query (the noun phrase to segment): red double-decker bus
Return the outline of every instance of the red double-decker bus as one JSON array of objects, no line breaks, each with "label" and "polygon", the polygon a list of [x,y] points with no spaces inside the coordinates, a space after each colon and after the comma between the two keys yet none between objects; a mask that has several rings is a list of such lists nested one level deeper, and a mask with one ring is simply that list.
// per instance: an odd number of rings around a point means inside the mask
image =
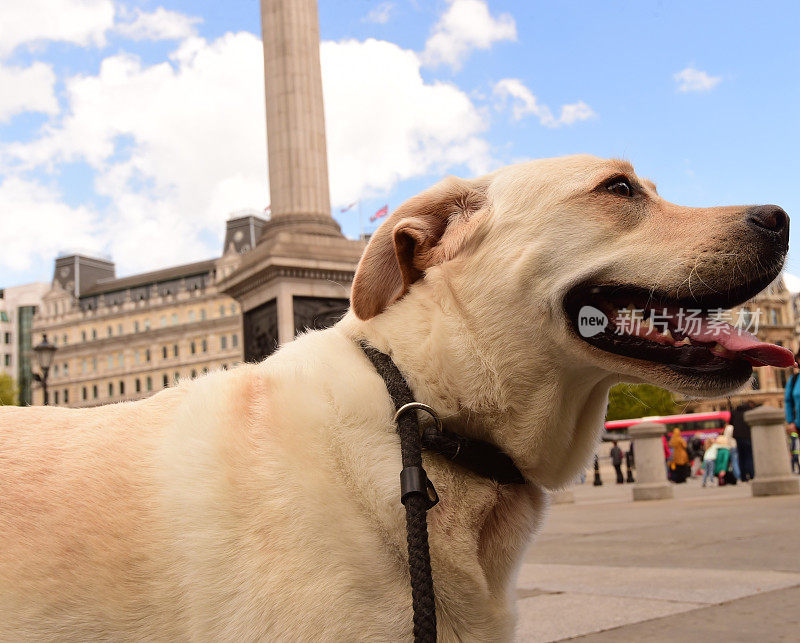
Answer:
[{"label": "red double-decker bus", "polygon": [[650,417],[634,419],[607,421],[605,427],[608,433],[606,440],[615,435],[619,437],[626,437],[628,427],[641,422],[653,422],[664,424],[670,433],[676,428],[680,429],[683,436],[689,438],[697,434],[703,439],[719,435],[730,420],[730,412],[726,411],[709,412]]}]

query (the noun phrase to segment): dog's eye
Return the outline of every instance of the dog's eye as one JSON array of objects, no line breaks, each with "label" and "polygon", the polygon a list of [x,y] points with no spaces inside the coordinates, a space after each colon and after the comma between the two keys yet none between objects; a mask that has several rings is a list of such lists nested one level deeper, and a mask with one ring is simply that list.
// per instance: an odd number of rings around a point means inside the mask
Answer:
[{"label": "dog's eye", "polygon": [[606,186],[608,191],[618,196],[629,198],[633,196],[633,189],[629,181],[625,177],[621,178],[615,178],[608,182]]}]

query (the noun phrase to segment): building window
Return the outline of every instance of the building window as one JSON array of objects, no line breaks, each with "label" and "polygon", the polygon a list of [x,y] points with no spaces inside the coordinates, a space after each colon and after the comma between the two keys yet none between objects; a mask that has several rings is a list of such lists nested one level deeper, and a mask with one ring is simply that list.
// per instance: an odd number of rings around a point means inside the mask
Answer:
[{"label": "building window", "polygon": [[208,348],[207,340],[205,339],[203,339],[201,344],[202,348],[202,352],[205,353],[207,352]]},{"label": "building window", "polygon": [[190,310],[188,313],[188,321],[190,322],[194,322],[195,320],[195,312],[194,310]]},{"label": "building window", "polygon": [[81,371],[82,373],[86,373],[87,369],[87,360],[85,359],[83,359],[81,363]]},{"label": "building window", "polygon": [[140,362],[140,354],[138,350],[137,349],[134,353],[134,362],[137,366]]},{"label": "building window", "polygon": [[118,324],[117,331],[118,331],[118,335],[122,335],[123,333],[123,328],[122,324]]},{"label": "building window", "polygon": [[134,321],[134,332],[137,333],[138,333],[140,329],[139,326],[139,321]]},{"label": "building window", "polygon": [[125,393],[125,388],[124,381],[121,380],[119,383],[119,393],[120,395],[124,395]]},{"label": "building window", "polygon": [[166,327],[167,325],[167,320],[166,316],[162,315],[160,318],[160,326],[162,327]]},{"label": "building window", "polygon": [[151,360],[151,352],[149,348],[148,348],[146,349],[145,350],[145,360],[148,364]]},{"label": "building window", "polygon": [[163,346],[162,349],[162,359],[166,359],[168,356],[168,350],[166,346]]},{"label": "building window", "polygon": [[108,384],[108,395],[109,397],[113,397],[113,384],[114,383],[110,382]]},{"label": "building window", "polygon": [[206,311],[204,308],[200,310],[200,319],[202,320],[206,320],[207,316]]},{"label": "building window", "polygon": [[97,331],[96,329],[92,329],[91,333],[92,337],[92,340],[96,340],[97,338]]},{"label": "building window", "polygon": [[63,402],[64,404],[68,404],[69,402],[69,393],[68,389],[64,389],[63,394]]},{"label": "building window", "polygon": [[178,323],[178,317],[177,313],[173,313],[171,317],[172,325],[177,325]]},{"label": "building window", "polygon": [[88,390],[86,386],[85,386],[83,387],[82,388],[82,400],[86,401],[88,397]]},{"label": "building window", "polygon": [[152,391],[152,377],[147,375],[146,382],[147,391]]},{"label": "building window", "polygon": [[8,345],[9,344],[11,343],[11,334],[10,332],[6,332],[5,334],[4,332],[4,343]]},{"label": "building window", "polygon": [[7,312],[5,311],[0,311],[0,321],[5,322],[9,322],[9,318]]},{"label": "building window", "polygon": [[54,391],[54,404],[59,404],[59,393],[58,391]]},{"label": "building window", "polygon": [[4,357],[4,364],[6,367],[10,367],[11,365],[11,354],[5,354]]},{"label": "building window", "polygon": [[108,326],[107,329],[107,335],[108,337],[112,337],[113,335],[113,331],[112,326]]},{"label": "building window", "polygon": [[97,399],[98,397],[98,389],[97,385],[93,385],[92,388],[93,399]]},{"label": "building window", "polygon": [[69,367],[68,363],[64,363],[63,366],[63,375],[64,377],[68,377],[69,373]]},{"label": "building window", "polygon": [[237,311],[237,307],[235,303],[232,303],[230,306],[231,315],[236,315]]},{"label": "building window", "polygon": [[174,383],[176,384],[179,382],[179,378],[180,376],[179,372],[175,372],[174,375]]},{"label": "building window", "polygon": [[233,334],[231,337],[233,347],[238,347],[238,336],[237,334]]},{"label": "building window", "polygon": [[92,367],[94,372],[96,372],[98,369],[98,362],[97,357],[93,357],[92,360]]},{"label": "building window", "polygon": [[117,357],[117,363],[119,367],[125,366],[124,365],[124,356],[122,352],[120,352]]},{"label": "building window", "polygon": [[135,392],[137,393],[141,392],[141,380],[138,378],[136,378],[135,381]]},{"label": "building window", "polygon": [[197,371],[194,369],[192,369],[191,374],[191,378],[194,379],[197,377]]},{"label": "building window", "polygon": [[107,358],[107,367],[109,370],[113,368],[113,356],[109,355]]},{"label": "building window", "polygon": [[225,316],[225,308],[224,304],[221,304],[219,308],[220,315],[221,317]]},{"label": "building window", "polygon": [[165,374],[163,376],[163,386],[164,388],[168,387],[168,376],[169,375]]},{"label": "building window", "polygon": [[86,342],[87,340],[87,335],[85,330],[81,331],[81,336],[82,342]]},{"label": "building window", "polygon": [[54,375],[57,376],[59,375],[59,365],[57,364],[55,364],[53,368],[54,368]]},{"label": "building window", "polygon": [[148,318],[144,320],[144,327],[145,331],[148,331],[150,328],[150,322],[149,318]]},{"label": "building window", "polygon": [[194,341],[193,340],[190,344],[190,352],[192,355],[196,354],[196,342]]},{"label": "building window", "polygon": [[226,350],[227,348],[227,337],[223,335],[223,336],[220,337],[220,346],[221,350]]},{"label": "building window", "polygon": [[176,344],[174,345],[173,346],[173,353],[174,357],[178,357],[179,353],[178,345]]}]

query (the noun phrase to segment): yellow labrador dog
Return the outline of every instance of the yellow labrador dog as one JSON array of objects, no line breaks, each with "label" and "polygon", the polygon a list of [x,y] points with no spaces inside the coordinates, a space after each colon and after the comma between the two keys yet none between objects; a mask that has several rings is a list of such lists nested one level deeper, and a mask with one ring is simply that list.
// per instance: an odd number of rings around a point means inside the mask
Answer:
[{"label": "yellow labrador dog", "polygon": [[[211,640],[384,641],[410,638],[412,620],[403,508],[399,501],[400,450],[389,393],[357,342],[364,341],[393,357],[419,401],[434,407],[452,431],[494,443],[513,458],[528,484],[501,486],[434,455],[425,454],[425,466],[442,500],[428,515],[440,640],[506,640],[513,636],[515,569],[546,508],[546,491],[567,484],[592,455],[602,426],[609,387],[622,379],[651,382],[690,395],[720,395],[747,382],[753,364],[785,365],[792,355],[742,332],[713,337],[708,310],[740,304],[777,277],[787,251],[788,217],[778,206],[687,208],[668,203],[624,161],[575,156],[512,165],[475,180],[449,178],[405,203],[377,231],[363,255],[353,285],[351,310],[334,328],[304,335],[263,362],[209,375],[140,401],[87,410],[33,408],[0,410],[0,640]],[[682,308],[699,310],[694,330],[679,327]],[[618,317],[637,308],[645,311],[628,331]],[[669,323],[660,329],[649,315],[657,307]]]}]

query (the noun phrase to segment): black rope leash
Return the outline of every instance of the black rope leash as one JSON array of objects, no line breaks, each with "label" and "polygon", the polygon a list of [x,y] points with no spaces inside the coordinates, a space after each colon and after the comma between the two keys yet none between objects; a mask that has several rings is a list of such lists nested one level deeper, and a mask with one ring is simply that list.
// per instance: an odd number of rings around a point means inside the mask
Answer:
[{"label": "black rope leash", "polygon": [[[427,527],[427,511],[438,502],[438,496],[422,465],[422,447],[428,448],[482,476],[503,484],[524,484],[525,480],[511,458],[495,445],[477,439],[467,438],[442,429],[441,421],[430,407],[415,401],[409,386],[393,361],[389,356],[362,342],[360,346],[383,380],[396,409],[395,420],[401,444],[402,469],[401,474],[401,500],[406,510],[407,541],[412,594],[414,634],[414,643],[436,643],[436,622],[435,599]],[[423,410],[434,418],[436,426],[426,428],[421,433],[416,410]]]}]

